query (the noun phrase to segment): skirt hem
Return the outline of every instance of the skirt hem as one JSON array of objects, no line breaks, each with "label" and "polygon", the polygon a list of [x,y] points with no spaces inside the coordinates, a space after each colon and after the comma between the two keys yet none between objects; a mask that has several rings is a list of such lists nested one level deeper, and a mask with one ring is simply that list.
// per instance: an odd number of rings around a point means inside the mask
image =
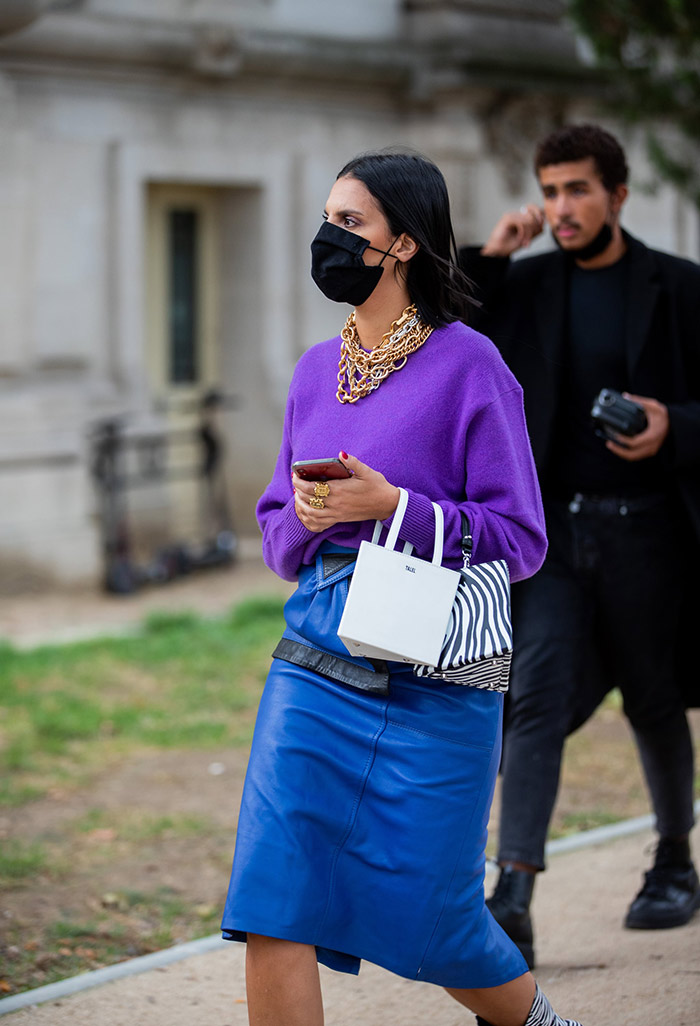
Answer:
[{"label": "skirt hem", "polygon": [[284,931],[272,926],[254,928],[248,931],[221,926],[222,939],[226,941],[246,943],[248,932],[281,940],[310,945],[315,947],[318,961],[332,970],[358,976],[362,961],[368,962],[405,979],[423,982],[451,989],[487,989],[503,985],[521,977],[529,971],[523,958],[521,971],[505,972],[490,974],[479,974],[478,978],[471,976],[457,980],[442,978],[441,974],[421,972],[422,967],[410,972],[388,959],[379,959],[351,954],[327,947],[299,935],[291,935],[293,931]]}]

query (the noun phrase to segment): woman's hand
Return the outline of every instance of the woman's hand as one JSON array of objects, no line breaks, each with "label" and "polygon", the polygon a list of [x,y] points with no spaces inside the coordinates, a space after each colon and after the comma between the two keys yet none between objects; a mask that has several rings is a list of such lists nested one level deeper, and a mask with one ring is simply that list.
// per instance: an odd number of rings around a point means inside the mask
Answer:
[{"label": "woman's hand", "polygon": [[342,462],[352,473],[351,478],[330,480],[324,483],[328,485],[329,494],[323,497],[324,508],[317,509],[309,505],[309,501],[313,496],[317,482],[302,479],[296,473],[292,475],[292,483],[295,490],[295,510],[300,520],[310,531],[318,533],[340,522],[353,522],[367,520],[386,519],[396,510],[399,497],[399,489],[389,483],[383,475],[342,451],[339,455]]}]

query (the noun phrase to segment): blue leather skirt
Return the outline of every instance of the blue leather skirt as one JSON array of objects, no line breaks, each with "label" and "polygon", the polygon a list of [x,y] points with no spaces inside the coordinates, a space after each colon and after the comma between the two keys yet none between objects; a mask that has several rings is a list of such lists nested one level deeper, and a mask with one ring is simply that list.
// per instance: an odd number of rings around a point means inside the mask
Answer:
[{"label": "blue leather skirt", "polygon": [[[363,958],[405,977],[457,988],[494,987],[528,971],[522,956],[485,909],[483,888],[487,823],[499,763],[503,695],[431,680],[427,685],[400,664],[388,664],[388,695],[354,686],[284,659],[274,659],[260,704],[239,819],[234,862],[221,930],[227,939],[245,940],[248,932],[316,945],[318,960],[334,969],[357,974]],[[324,546],[314,567],[303,568],[298,589],[286,606],[287,639],[303,639],[316,652],[349,657],[336,634],[352,564],[324,577],[323,556],[340,550]]]}]

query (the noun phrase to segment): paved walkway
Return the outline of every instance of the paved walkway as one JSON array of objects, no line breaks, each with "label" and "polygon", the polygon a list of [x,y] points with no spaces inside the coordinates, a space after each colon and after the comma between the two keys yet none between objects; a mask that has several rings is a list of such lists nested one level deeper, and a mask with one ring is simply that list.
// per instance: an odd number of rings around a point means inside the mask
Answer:
[{"label": "paved walkway", "polygon": [[[649,832],[553,857],[548,872],[538,880],[535,908],[539,965],[535,975],[559,1012],[579,1018],[585,1026],[697,1026],[700,1021],[700,913],[686,927],[665,931],[627,931],[620,926],[627,904],[637,889],[652,838]],[[79,993],[63,999],[14,1012],[7,1017],[8,1026],[214,1026],[246,1026],[243,945],[233,945]],[[474,1019],[437,988],[397,978],[366,963],[357,979],[322,969],[327,1026],[472,1026]],[[695,833],[695,854],[700,857],[700,837]]]}]

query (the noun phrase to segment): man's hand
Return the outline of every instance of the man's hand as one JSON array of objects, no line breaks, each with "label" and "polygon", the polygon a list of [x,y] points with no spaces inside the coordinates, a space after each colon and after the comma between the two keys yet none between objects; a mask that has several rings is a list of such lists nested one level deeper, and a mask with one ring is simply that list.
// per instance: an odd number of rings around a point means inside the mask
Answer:
[{"label": "man's hand", "polygon": [[495,226],[481,251],[482,255],[503,257],[508,256],[520,249],[528,247],[531,241],[543,231],[544,225],[544,211],[535,204],[527,204],[518,210],[504,213]]},{"label": "man's hand", "polygon": [[295,492],[295,509],[298,517],[309,530],[318,533],[340,522],[353,522],[365,520],[386,519],[396,510],[400,490],[389,483],[381,473],[372,469],[354,457],[341,452],[340,459],[352,473],[352,477],[327,481],[328,493],[323,499],[323,508],[317,509],[309,505],[309,500],[314,497],[316,482],[304,480],[294,473],[292,480]]},{"label": "man's hand", "polygon": [[616,435],[622,444],[617,444],[613,441],[606,442],[607,448],[623,459],[632,462],[652,457],[658,452],[668,435],[670,428],[668,409],[665,405],[652,398],[623,393],[624,397],[637,403],[644,408],[648,423],[643,432],[631,437]]}]

